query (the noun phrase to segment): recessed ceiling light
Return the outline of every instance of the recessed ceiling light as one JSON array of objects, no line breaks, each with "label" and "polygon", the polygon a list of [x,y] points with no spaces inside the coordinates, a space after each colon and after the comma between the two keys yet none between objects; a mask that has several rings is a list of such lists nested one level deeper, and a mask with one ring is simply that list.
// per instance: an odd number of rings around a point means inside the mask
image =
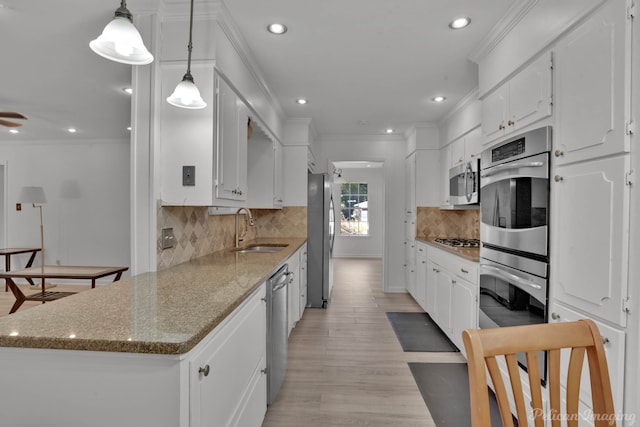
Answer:
[{"label": "recessed ceiling light", "polygon": [[433,100],[433,101],[438,103],[442,102],[447,99],[446,98],[442,96],[437,96],[431,99]]},{"label": "recessed ceiling light", "polygon": [[295,101],[295,102],[300,105],[304,105],[308,103],[308,100],[303,98],[300,98]]},{"label": "recessed ceiling light", "polygon": [[384,131],[388,134],[390,134],[394,132],[394,129],[390,128],[388,128]]},{"label": "recessed ceiling light", "polygon": [[130,126],[128,126],[127,129],[129,131],[131,131],[132,127]]},{"label": "recessed ceiling light", "polygon": [[69,133],[75,133],[78,131],[74,128],[69,128],[67,129]]},{"label": "recessed ceiling light", "polygon": [[124,88],[122,90],[126,93],[130,95],[133,93],[133,89],[129,87]]},{"label": "recessed ceiling light", "polygon": [[470,24],[471,20],[470,18],[466,17],[461,17],[455,19],[449,23],[449,27],[452,29],[460,29],[464,28]]},{"label": "recessed ceiling light", "polygon": [[13,134],[18,134],[19,132],[19,130],[15,129],[10,129],[9,132]]},{"label": "recessed ceiling light", "polygon": [[274,23],[267,26],[267,30],[271,33],[277,35],[281,35],[286,33],[288,29],[284,24]]}]

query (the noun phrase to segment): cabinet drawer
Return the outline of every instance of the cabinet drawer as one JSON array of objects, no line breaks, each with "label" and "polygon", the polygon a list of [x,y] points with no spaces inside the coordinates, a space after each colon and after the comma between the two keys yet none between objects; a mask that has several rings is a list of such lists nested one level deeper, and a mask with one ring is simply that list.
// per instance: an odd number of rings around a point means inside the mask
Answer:
[{"label": "cabinet drawer", "polygon": [[454,275],[473,284],[478,284],[478,263],[465,260],[459,256],[439,249],[434,247],[428,247],[428,258],[445,269],[449,270]]}]

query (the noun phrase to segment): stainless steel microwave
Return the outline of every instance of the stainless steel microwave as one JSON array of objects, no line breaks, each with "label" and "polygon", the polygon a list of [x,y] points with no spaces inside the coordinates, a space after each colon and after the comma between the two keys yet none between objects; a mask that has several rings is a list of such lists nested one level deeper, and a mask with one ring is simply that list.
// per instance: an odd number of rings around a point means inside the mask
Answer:
[{"label": "stainless steel microwave", "polygon": [[454,205],[475,205],[479,204],[479,159],[477,159],[451,168],[449,172],[449,195],[450,203]]}]

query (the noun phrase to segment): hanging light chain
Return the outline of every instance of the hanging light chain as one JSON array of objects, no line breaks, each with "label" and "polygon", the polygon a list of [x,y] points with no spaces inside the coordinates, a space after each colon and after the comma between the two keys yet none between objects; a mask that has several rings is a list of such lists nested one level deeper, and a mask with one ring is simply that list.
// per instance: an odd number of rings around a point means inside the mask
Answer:
[{"label": "hanging light chain", "polygon": [[188,58],[187,71],[183,79],[190,80],[193,84],[194,80],[190,72],[191,59],[192,49],[192,40],[193,18],[193,10],[194,0],[191,0],[190,17],[189,35],[188,50]]}]

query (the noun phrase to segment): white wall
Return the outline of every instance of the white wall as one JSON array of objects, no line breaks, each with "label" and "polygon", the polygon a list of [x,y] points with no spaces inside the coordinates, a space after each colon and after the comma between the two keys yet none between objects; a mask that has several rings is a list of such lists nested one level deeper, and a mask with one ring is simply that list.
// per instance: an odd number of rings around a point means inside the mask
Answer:
[{"label": "white wall", "polygon": [[[22,211],[16,210],[20,189],[24,186],[43,186],[48,203],[43,206],[45,260],[46,264],[79,265],[130,265],[129,237],[129,141],[122,141],[83,141],[3,142],[0,146],[0,164],[5,164],[5,174],[7,194],[7,221],[6,246],[11,247],[40,246],[39,211],[28,204],[22,204]],[[12,258],[12,269],[24,265],[28,256]]]},{"label": "white wall", "polygon": [[333,196],[336,212],[336,235],[333,253],[335,257],[383,257],[383,240],[385,203],[384,202],[384,168],[342,168],[342,176],[346,182],[368,183],[369,207],[368,211],[369,229],[369,236],[341,236],[339,229],[341,187],[340,183],[334,183]]},{"label": "white wall", "polygon": [[406,140],[401,136],[341,137],[321,138],[317,142],[322,151],[316,154],[320,166],[326,171],[329,161],[348,161],[363,160],[384,162],[384,182],[386,198],[385,205],[385,243],[383,259],[384,281],[383,286],[385,291],[392,292],[405,292],[403,271],[404,257],[403,247],[404,225],[405,178],[404,165]]}]

